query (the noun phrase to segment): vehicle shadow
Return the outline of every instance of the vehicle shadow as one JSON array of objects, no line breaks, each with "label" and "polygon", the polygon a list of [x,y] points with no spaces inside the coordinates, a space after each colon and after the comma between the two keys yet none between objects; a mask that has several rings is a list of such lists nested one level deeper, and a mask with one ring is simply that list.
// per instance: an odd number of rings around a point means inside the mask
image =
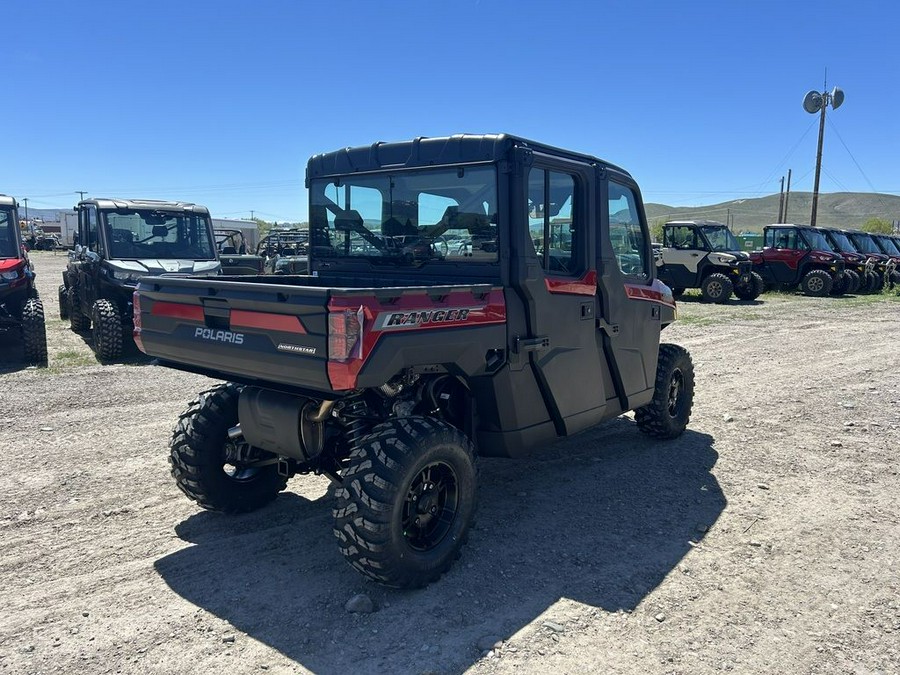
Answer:
[{"label": "vehicle shadow", "polygon": [[119,358],[115,359],[101,359],[96,353],[91,329],[71,331],[80,338],[89,349],[99,363],[106,365],[116,364],[131,365],[152,365],[156,363],[156,359],[145,354],[139,350],[133,340],[129,337],[123,339],[123,345],[122,352]]},{"label": "vehicle shadow", "polygon": [[18,335],[18,330],[13,330],[0,332],[0,374],[12,373],[32,367],[45,367],[46,363],[39,364],[31,363],[25,358],[22,342]]},{"label": "vehicle shadow", "polygon": [[[710,435],[689,431],[674,441],[656,442],[639,433],[631,419],[620,419],[547,448],[538,458],[515,461],[490,459],[481,461],[479,519],[461,558],[441,580],[419,591],[395,591],[367,581],[344,563],[331,536],[331,501],[327,496],[311,502],[287,492],[262,512],[231,518],[200,512],[177,526],[178,535],[196,544],[156,560],[155,569],[174,592],[315,673],[465,671],[482,655],[476,645],[488,635],[507,640],[565,597],[610,613],[634,610],[702,539],[728,503],[711,471],[718,458]],[[375,614],[351,614],[343,606],[352,595],[363,592],[374,601]]]},{"label": "vehicle shadow", "polygon": [[[757,306],[765,303],[761,295],[759,299],[751,300],[742,300],[736,297],[732,297],[726,302],[720,305],[725,307],[737,305],[738,306]],[[704,301],[700,295],[683,295],[677,298],[676,303],[696,304],[707,305],[715,305],[715,303]]]}]

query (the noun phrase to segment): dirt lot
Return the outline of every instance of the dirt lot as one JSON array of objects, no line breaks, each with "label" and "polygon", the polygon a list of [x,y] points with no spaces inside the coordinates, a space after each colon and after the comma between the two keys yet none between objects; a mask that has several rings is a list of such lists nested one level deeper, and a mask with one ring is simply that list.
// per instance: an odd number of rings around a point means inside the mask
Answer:
[{"label": "dirt lot", "polygon": [[[460,561],[441,581],[420,592],[393,592],[366,581],[342,561],[332,534],[327,480],[297,477],[271,507],[255,514],[228,518],[202,512],[176,489],[165,458],[175,417],[210,380],[154,366],[137,354],[114,366],[97,364],[86,340],[58,319],[56,289],[66,260],[62,254],[33,255],[48,316],[49,368],[24,368],[12,343],[0,342],[0,440],[8,465],[0,477],[0,671],[12,673],[356,673],[572,673],[605,671],[623,673],[900,673],[900,414],[900,304],[897,297],[822,299],[767,294],[761,302],[709,307],[687,298],[666,338],[691,349],[698,374],[691,430],[675,442],[655,443],[641,436],[628,416],[549,448],[532,461],[483,460],[478,523]],[[374,601],[373,613],[350,613],[344,606],[358,592]]]}]

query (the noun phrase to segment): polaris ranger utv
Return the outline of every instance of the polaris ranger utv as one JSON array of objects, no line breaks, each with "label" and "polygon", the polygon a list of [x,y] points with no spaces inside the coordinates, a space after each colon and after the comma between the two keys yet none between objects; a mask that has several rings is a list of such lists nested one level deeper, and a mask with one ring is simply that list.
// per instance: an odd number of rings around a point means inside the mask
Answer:
[{"label": "polaris ranger utv", "polygon": [[663,243],[656,260],[659,279],[671,287],[676,298],[680,296],[686,288],[700,288],[704,302],[726,303],[733,293],[742,300],[754,300],[764,291],[763,279],[753,270],[749,255],[740,250],[740,244],[725,224],[712,221],[701,220],[697,221],[672,221],[663,226]]},{"label": "polaris ranger utv", "polygon": [[209,213],[206,207],[188,203],[149,200],[91,199],[82,200],[75,207],[78,217],[77,240],[59,288],[60,316],[69,319],[72,331],[93,329],[93,350],[103,362],[121,357],[124,345],[123,338],[129,339],[132,331],[132,296],[139,279],[148,274],[183,276],[219,274],[220,266],[216,252]]},{"label": "polaris ranger utv", "polygon": [[[657,279],[639,187],[626,171],[599,159],[505,135],[459,135],[345,149],[312,157],[306,170],[310,199],[310,276],[268,275],[212,279],[144,277],[135,292],[135,337],[141,349],[165,365],[228,381],[199,395],[177,422],[170,447],[171,470],[179,489],[204,508],[224,512],[248,512],[273,500],[295,473],[325,473],[337,483],[333,528],[343,555],[359,572],[392,587],[421,587],[438,578],[458,556],[472,521],[476,497],[476,455],[517,457],[632,410],[638,429],[658,438],[674,438],[684,431],[691,412],[694,378],[691,356],[680,346],[659,343],[660,331],[675,320],[675,303],[669,289]],[[479,241],[477,246],[443,248],[435,241]],[[610,237],[610,214],[616,215],[614,240]]]},{"label": "polaris ranger utv", "polygon": [[845,293],[850,281],[843,273],[845,266],[844,259],[834,252],[822,233],[809,226],[789,224],[774,224],[764,227],[763,250],[750,253],[755,272],[760,275],[767,287],[780,287],[786,290],[795,290],[798,286],[805,295],[818,297]]},{"label": "polaris ranger utv", "polygon": [[47,360],[46,330],[43,306],[36,290],[33,267],[22,244],[16,200],[10,196],[0,195],[0,333],[16,333],[21,339],[25,358],[29,363],[44,364]]}]

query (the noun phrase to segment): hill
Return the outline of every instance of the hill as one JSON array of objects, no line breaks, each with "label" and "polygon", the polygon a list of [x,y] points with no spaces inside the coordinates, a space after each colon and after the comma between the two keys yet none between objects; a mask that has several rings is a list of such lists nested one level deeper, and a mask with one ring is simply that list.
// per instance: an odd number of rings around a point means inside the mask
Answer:
[{"label": "hill", "polygon": [[[731,215],[734,231],[760,231],[763,226],[776,222],[779,208],[779,194],[764,197],[736,200],[713,205],[690,207],[676,207],[648,202],[645,207],[648,220],[651,225],[673,220],[709,219],[724,222]],[[889,222],[900,220],[900,196],[875,193],[820,193],[817,210],[817,226],[855,228],[873,218],[880,218]],[[810,219],[812,192],[790,192],[786,222],[808,223]]]},{"label": "hill", "polygon": [[[651,225],[671,220],[709,219],[724,222],[731,215],[735,231],[761,231],[762,226],[776,222],[780,195],[774,194],[763,197],[735,200],[712,205],[689,207],[678,207],[655,203],[644,204],[648,220]],[[819,193],[817,224],[821,226],[852,228],[858,227],[871,218],[881,218],[889,222],[900,221],[900,196],[876,193]],[[810,219],[812,192],[792,192],[789,198],[787,222],[808,223]],[[73,213],[71,210],[43,209],[29,208],[28,215],[32,218],[41,218],[46,221],[57,221],[59,212]],[[24,217],[24,208],[20,202],[20,217]]]}]

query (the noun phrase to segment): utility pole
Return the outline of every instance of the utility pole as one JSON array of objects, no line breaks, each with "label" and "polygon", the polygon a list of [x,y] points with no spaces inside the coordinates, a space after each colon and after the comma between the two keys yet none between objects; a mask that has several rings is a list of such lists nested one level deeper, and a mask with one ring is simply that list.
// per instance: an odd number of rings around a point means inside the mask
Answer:
[{"label": "utility pole", "polygon": [[251,210],[251,220],[254,220],[254,215],[255,211],[253,210]]},{"label": "utility pole", "polygon": [[831,92],[825,91],[820,94],[814,90],[807,92],[803,101],[803,109],[810,114],[820,113],[820,117],[814,185],[810,222],[811,226],[816,226],[817,210],[821,165],[826,109],[830,104],[835,110],[844,102],[844,92],[839,88],[835,86]]},{"label": "utility pole", "polygon": [[784,204],[784,188],[785,180],[784,176],[781,177],[780,194],[778,214],[778,218],[777,223],[783,223],[782,217]]},{"label": "utility pole", "polygon": [[88,193],[86,192],[88,191],[75,191],[75,193],[79,194],[80,198],[79,202],[80,201],[84,199],[84,194]]},{"label": "utility pole", "polygon": [[782,222],[787,223],[789,222],[788,215],[788,208],[790,191],[791,175],[791,169],[789,169],[787,176],[787,187],[784,199],[784,209],[783,218]]},{"label": "utility pole", "polygon": [[27,206],[29,199],[27,198],[23,198],[24,205],[25,209],[25,217],[26,227],[29,227],[29,232],[31,232],[31,229],[28,224],[28,204]]}]

